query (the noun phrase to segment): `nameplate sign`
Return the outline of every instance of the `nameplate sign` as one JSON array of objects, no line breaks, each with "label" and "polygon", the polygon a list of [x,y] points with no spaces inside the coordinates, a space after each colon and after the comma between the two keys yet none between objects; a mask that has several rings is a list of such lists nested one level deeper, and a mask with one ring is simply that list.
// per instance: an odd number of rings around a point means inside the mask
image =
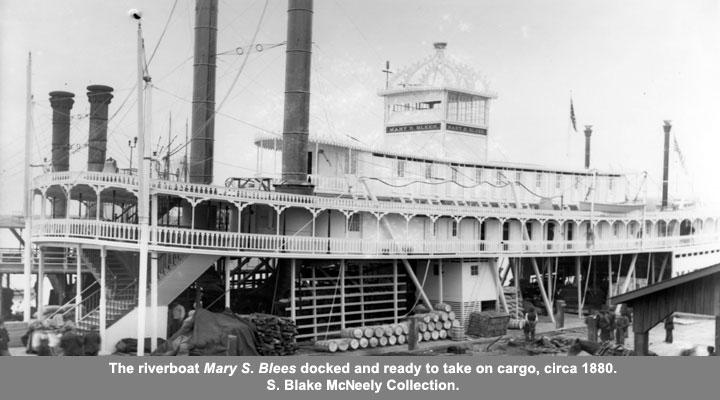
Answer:
[{"label": "nameplate sign", "polygon": [[458,132],[474,134],[487,135],[487,130],[483,128],[472,127],[448,123],[445,128],[450,131],[454,131]]},{"label": "nameplate sign", "polygon": [[406,132],[423,131],[438,130],[442,127],[440,123],[431,123],[429,124],[418,124],[410,125],[394,126],[390,126],[386,127],[386,133],[399,133]]}]

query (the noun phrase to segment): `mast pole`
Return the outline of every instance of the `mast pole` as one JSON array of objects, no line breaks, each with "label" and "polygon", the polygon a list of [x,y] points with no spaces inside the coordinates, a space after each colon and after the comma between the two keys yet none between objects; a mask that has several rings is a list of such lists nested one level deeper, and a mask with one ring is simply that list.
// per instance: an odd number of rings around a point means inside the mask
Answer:
[{"label": "mast pole", "polygon": [[28,53],[26,84],[26,113],[25,136],[24,189],[24,218],[25,226],[23,234],[24,245],[23,254],[24,289],[23,294],[23,322],[29,322],[31,315],[31,278],[33,258],[32,255],[32,237],[31,233],[32,225],[32,216],[33,212],[32,205],[32,178],[30,169],[31,159],[32,137],[31,131],[32,129],[32,63],[31,52]]},{"label": "mast pole", "polygon": [[141,22],[138,20],[137,37],[137,76],[138,98],[137,102],[138,112],[138,141],[137,146],[139,191],[138,196],[138,222],[140,230],[139,243],[138,301],[137,326],[137,356],[144,356],[144,343],[146,319],[147,291],[147,271],[149,244],[148,207],[148,192],[145,159],[145,138],[144,85],[145,77],[142,30]]}]

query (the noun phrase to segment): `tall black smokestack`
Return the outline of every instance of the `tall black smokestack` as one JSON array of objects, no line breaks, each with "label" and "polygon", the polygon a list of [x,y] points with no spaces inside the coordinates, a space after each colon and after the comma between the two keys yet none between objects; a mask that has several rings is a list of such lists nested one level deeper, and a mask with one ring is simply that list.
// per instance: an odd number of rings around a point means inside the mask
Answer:
[{"label": "tall black smokestack", "polygon": [[69,170],[70,125],[70,111],[74,103],[74,94],[69,92],[61,91],[54,91],[49,93],[50,97],[50,103],[53,110],[52,125],[52,169],[56,172]]},{"label": "tall black smokestack", "polygon": [[664,147],[663,170],[663,175],[662,198],[661,206],[664,210],[668,205],[668,195],[669,173],[669,155],[670,135],[671,127],[672,129],[671,121],[665,120],[663,125],[664,133]]},{"label": "tall black smokestack", "polygon": [[189,176],[190,182],[209,184],[213,181],[214,129],[215,87],[216,65],[218,0],[196,0],[195,27],[195,36],[192,115],[190,147],[190,157]]},{"label": "tall black smokestack", "polygon": [[[74,103],[74,94],[69,92],[61,91],[54,91],[49,93],[51,106],[53,111],[52,124],[52,170],[56,172],[69,171],[70,130],[70,111]],[[66,214],[66,198],[57,198],[53,204],[53,214],[55,218],[63,218]]]},{"label": "tall black smokestack", "polygon": [[277,187],[279,191],[298,193],[311,193],[314,187],[307,182],[308,168],[307,148],[309,128],[310,84],[311,61],[313,0],[289,0],[288,9],[287,43],[286,54],[286,71],[282,163],[282,176],[283,184]]},{"label": "tall black smokestack", "polygon": [[91,85],[87,87],[88,100],[90,104],[89,123],[88,154],[88,171],[100,172],[103,171],[106,155],[107,140],[108,120],[108,107],[113,97],[113,88],[108,86],[100,85]]},{"label": "tall black smokestack", "polygon": [[585,169],[589,169],[590,167],[591,144],[592,126],[590,125],[586,125],[585,128],[584,132],[585,136]]}]

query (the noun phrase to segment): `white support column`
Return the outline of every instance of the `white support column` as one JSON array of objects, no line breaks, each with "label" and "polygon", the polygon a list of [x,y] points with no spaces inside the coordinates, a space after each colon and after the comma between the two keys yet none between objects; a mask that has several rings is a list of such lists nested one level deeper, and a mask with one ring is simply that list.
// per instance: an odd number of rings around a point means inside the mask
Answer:
[{"label": "white support column", "polygon": [[231,298],[230,291],[231,287],[230,283],[231,279],[230,268],[230,258],[225,256],[224,263],[224,272],[225,294],[225,309],[229,311],[231,303]]},{"label": "white support column", "polygon": [[105,347],[107,336],[106,330],[107,310],[107,295],[106,282],[107,278],[106,271],[106,256],[107,254],[105,246],[101,248],[100,285],[100,294],[99,317],[99,332],[101,340],[101,346]]},{"label": "white support column", "polygon": [[296,287],[296,259],[292,258],[291,261],[291,278],[290,297],[291,319],[294,322],[296,322],[296,293],[295,295]]},{"label": "white support column", "polygon": [[98,221],[100,220],[101,210],[101,195],[100,188],[97,188],[96,205],[96,221]]},{"label": "white support column", "polygon": [[[345,308],[346,308],[345,301],[345,278],[346,262],[344,259],[340,261],[340,268],[339,272],[340,282],[340,304],[341,310],[340,314],[341,322],[341,329],[346,329]],[[395,315],[397,315],[397,309],[395,306]],[[398,318],[395,318],[396,323]]]},{"label": "white support column", "polygon": [[398,323],[398,269],[397,260],[393,258],[393,319],[394,323]]},{"label": "white support column", "polygon": [[609,307],[611,304],[610,298],[612,297],[612,290],[613,286],[612,281],[612,255],[608,253],[608,288],[607,303]]},{"label": "white support column", "polygon": [[443,261],[442,259],[438,259],[438,292],[439,302],[442,303],[444,302],[444,296],[443,275]]},{"label": "white support column", "polygon": [[151,316],[152,323],[151,330],[151,351],[155,351],[157,349],[158,335],[158,266],[158,253],[154,251],[151,254],[150,277]]},{"label": "white support column", "polygon": [[[44,269],[44,251],[42,247],[38,248],[39,255],[38,274],[37,295],[37,304],[38,302],[37,312],[38,318],[43,318],[45,305],[44,304],[45,301],[44,296],[44,280],[45,276]],[[1,281],[0,286],[1,288]]]},{"label": "white support column", "polygon": [[81,282],[82,272],[81,268],[82,266],[82,248],[78,245],[76,253],[76,296],[75,300],[76,306],[75,315],[75,319],[76,327],[79,323],[82,311],[81,307],[82,301],[82,286]]}]

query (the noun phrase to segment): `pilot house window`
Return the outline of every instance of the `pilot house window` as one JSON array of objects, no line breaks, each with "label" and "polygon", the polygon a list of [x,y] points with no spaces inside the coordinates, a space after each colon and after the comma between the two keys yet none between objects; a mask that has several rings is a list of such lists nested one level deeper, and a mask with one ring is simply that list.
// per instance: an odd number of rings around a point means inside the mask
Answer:
[{"label": "pilot house window", "polygon": [[485,124],[486,104],[486,100],[476,96],[452,92],[448,96],[448,120],[456,122],[466,123],[478,125]]}]

